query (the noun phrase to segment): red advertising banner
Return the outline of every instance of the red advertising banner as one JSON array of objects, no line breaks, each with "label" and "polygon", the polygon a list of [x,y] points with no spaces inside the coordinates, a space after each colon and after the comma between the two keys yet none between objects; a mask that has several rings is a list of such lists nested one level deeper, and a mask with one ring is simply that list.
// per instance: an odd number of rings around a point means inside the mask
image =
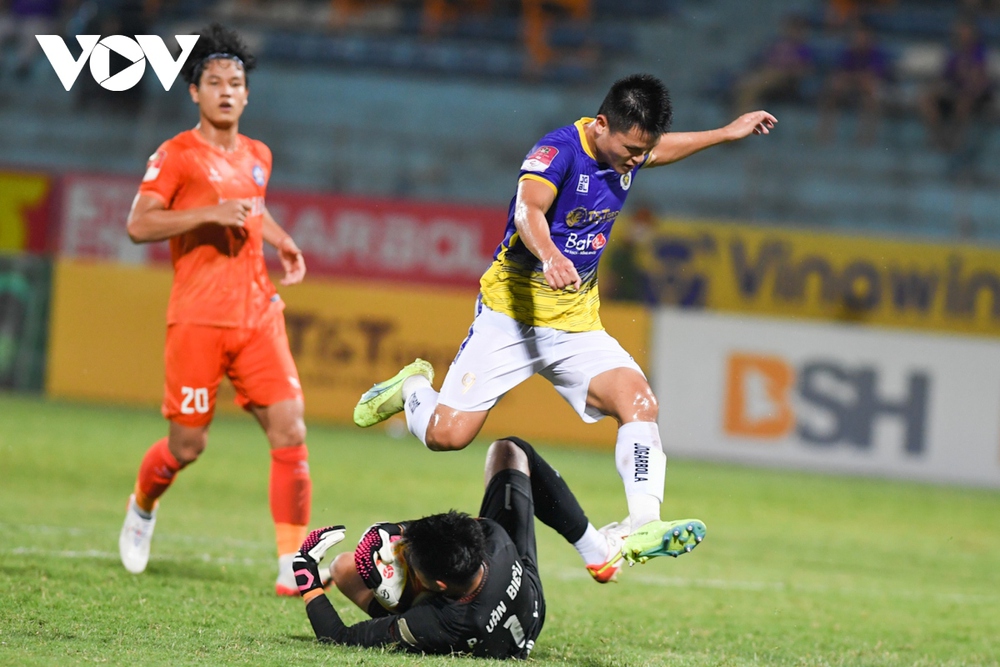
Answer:
[{"label": "red advertising banner", "polygon": [[267,207],[303,250],[310,271],[332,276],[390,279],[422,284],[478,286],[479,278],[489,266],[493,252],[503,236],[506,214],[503,209],[284,192],[277,192],[267,197]]},{"label": "red advertising banner", "polygon": [[[303,250],[309,274],[334,277],[382,279],[411,283],[475,288],[503,234],[506,216],[504,209],[281,191],[272,191],[267,198],[266,206],[281,226],[289,232]],[[68,257],[108,259],[129,263],[170,261],[167,243],[133,245],[125,232],[125,222],[138,186],[138,178],[75,174],[64,177],[62,203],[60,253]],[[279,268],[272,252],[272,267]]]},{"label": "red advertising banner", "polygon": [[52,226],[53,201],[55,188],[54,179],[46,174],[14,171],[0,171],[0,251],[25,251],[39,253],[45,252],[50,249],[49,231]]},{"label": "red advertising banner", "polygon": [[128,263],[170,262],[169,246],[166,242],[133,244],[126,232],[126,222],[131,205],[137,193],[139,179],[117,176],[81,174],[71,174],[63,177],[59,254],[66,257],[113,260]]}]

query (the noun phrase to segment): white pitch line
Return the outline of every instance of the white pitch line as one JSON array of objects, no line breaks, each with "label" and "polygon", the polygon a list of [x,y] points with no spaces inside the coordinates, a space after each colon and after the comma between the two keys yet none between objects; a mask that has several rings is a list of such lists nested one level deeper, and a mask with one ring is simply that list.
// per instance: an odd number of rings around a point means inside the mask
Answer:
[{"label": "white pitch line", "polygon": [[[172,533],[168,533],[157,538],[160,542],[177,542],[193,544],[202,544],[223,545],[227,547],[264,550],[270,551],[273,547],[273,543],[268,541],[258,541],[237,539],[229,537],[216,537],[200,536]],[[106,535],[113,534],[106,530],[94,528],[67,527],[35,524],[13,524],[0,522],[0,535],[5,531],[38,534],[78,537],[86,535]]]},{"label": "white pitch line", "polygon": [[[119,553],[92,549],[88,550],[55,550],[21,546],[10,549],[0,549],[0,555],[25,555],[75,559],[119,560]],[[205,554],[182,556],[153,554],[149,559],[154,562],[185,562],[198,561],[215,565],[240,565],[249,567],[264,566],[274,566],[274,560],[264,560],[245,557],[222,557]]]}]

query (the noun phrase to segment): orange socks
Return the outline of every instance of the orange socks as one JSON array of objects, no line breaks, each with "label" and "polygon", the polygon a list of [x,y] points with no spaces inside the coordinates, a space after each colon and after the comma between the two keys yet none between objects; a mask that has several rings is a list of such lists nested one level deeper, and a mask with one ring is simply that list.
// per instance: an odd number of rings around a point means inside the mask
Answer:
[{"label": "orange socks", "polygon": [[310,516],[311,498],[311,480],[309,474],[307,445],[303,444],[298,446],[275,449],[271,450],[270,507],[276,530],[278,554],[282,555],[297,552],[306,536],[306,531]]},{"label": "orange socks", "polygon": [[172,482],[176,473],[184,467],[176,459],[169,450],[167,438],[163,438],[150,447],[145,455],[141,464],[135,488],[136,503],[140,509],[148,513],[153,511],[156,499],[165,492]]},{"label": "orange socks", "polygon": [[[306,536],[311,504],[311,480],[309,475],[307,447],[302,445],[271,450],[270,507],[276,530],[277,545],[279,555],[294,553],[299,549]],[[167,445],[167,437],[155,443],[147,452],[141,464],[135,488],[136,503],[144,512],[152,512],[156,501],[167,489],[173,481],[176,474],[183,467],[170,452]]]}]

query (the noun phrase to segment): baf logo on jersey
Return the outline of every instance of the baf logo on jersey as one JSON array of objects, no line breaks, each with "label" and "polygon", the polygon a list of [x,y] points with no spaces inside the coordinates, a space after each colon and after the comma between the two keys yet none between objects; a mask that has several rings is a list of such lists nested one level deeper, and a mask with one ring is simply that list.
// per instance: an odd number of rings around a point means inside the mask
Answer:
[{"label": "baf logo on jersey", "polygon": [[260,165],[254,165],[252,172],[252,176],[254,181],[258,186],[263,187],[265,184],[265,175],[264,171]]},{"label": "baf logo on jersey", "polygon": [[571,233],[567,238],[564,248],[564,252],[568,254],[581,255],[592,255],[603,248],[607,243],[607,237],[602,233],[579,234]]},{"label": "baf logo on jersey", "polygon": [[[162,38],[154,35],[136,35],[135,39],[121,35],[111,35],[103,38],[99,35],[77,35],[76,39],[82,51],[78,58],[74,58],[62,37],[58,35],[36,35],[37,40],[66,91],[72,88],[88,59],[92,76],[99,85],[108,90],[117,92],[132,89],[144,75],[147,60],[166,91],[170,89],[198,39],[198,35],[174,35],[181,50],[175,61]],[[111,73],[111,52],[130,63],[115,73]]]}]

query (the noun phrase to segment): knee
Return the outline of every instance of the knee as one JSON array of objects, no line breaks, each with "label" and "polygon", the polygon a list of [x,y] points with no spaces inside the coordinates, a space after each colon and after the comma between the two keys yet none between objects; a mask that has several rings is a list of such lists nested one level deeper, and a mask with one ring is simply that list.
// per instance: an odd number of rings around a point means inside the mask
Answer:
[{"label": "knee", "polygon": [[358,577],[353,555],[353,552],[345,552],[338,555],[333,561],[330,566],[330,574],[333,581],[341,592],[345,592],[344,589],[352,579]]},{"label": "knee", "polygon": [[301,416],[280,424],[273,425],[267,432],[267,436],[272,448],[276,449],[290,447],[294,447],[305,443],[306,435],[306,427]]},{"label": "knee", "polygon": [[182,434],[171,433],[168,442],[168,447],[171,453],[183,467],[197,460],[206,447],[208,435],[206,430],[198,430],[196,431],[188,430]]},{"label": "knee", "polygon": [[635,390],[631,406],[631,413],[632,419],[628,421],[654,422],[658,421],[659,409],[658,401],[649,384]]},{"label": "knee", "polygon": [[511,440],[497,440],[492,443],[487,452],[485,473],[487,483],[494,475],[503,470],[508,469],[518,470],[530,476],[530,466],[528,458],[524,450]]},{"label": "knee", "polygon": [[470,443],[471,439],[467,437],[457,429],[451,429],[436,427],[433,424],[428,427],[425,438],[428,449],[435,451],[454,451],[463,449]]}]

